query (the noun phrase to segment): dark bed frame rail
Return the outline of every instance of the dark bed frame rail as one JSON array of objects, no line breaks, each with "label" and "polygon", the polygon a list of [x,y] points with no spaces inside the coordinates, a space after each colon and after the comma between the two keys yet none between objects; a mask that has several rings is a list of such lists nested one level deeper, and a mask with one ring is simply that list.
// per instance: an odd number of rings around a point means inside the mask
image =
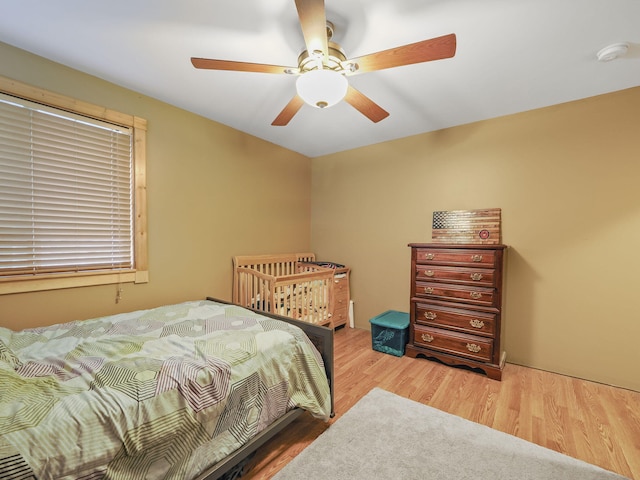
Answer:
[{"label": "dark bed frame rail", "polygon": [[[269,440],[275,436],[301,415],[305,413],[304,409],[297,408],[290,411],[267,428],[254,437],[246,444],[198,476],[193,480],[216,480],[246,459]],[[335,415],[334,408],[334,353],[333,330],[329,328],[266,312],[246,307],[241,307],[261,315],[290,323],[302,329],[319,351],[323,359],[331,394],[331,417]],[[207,296],[206,300],[231,305],[234,303]]]}]

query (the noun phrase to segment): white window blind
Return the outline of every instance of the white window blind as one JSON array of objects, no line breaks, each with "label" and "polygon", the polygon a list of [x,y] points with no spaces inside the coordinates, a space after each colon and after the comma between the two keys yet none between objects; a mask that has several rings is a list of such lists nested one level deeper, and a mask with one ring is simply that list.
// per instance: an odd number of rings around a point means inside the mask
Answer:
[{"label": "white window blind", "polygon": [[133,134],[129,128],[115,125],[0,94],[0,276],[20,276],[44,273],[63,273],[105,270],[129,270],[134,268],[133,157]]}]

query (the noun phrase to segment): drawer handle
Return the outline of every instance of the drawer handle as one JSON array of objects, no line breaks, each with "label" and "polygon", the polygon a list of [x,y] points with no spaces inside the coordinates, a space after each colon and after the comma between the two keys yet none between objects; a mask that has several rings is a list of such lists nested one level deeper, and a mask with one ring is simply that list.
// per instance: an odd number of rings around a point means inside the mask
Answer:
[{"label": "drawer handle", "polygon": [[481,262],[483,258],[483,256],[482,255],[474,254],[476,255],[472,255],[471,260],[474,262]]},{"label": "drawer handle", "polygon": [[434,339],[435,338],[431,335],[424,333],[421,335],[422,340],[428,343],[432,342]]},{"label": "drawer handle", "polygon": [[434,290],[432,287],[425,287],[424,290],[424,292],[428,294],[432,294]]},{"label": "drawer handle", "polygon": [[481,351],[481,347],[479,345],[467,343],[466,346],[466,347],[470,352],[477,353]]},{"label": "drawer handle", "polygon": [[424,317],[429,320],[433,320],[436,319],[437,315],[435,312],[430,311],[426,311],[424,314]]},{"label": "drawer handle", "polygon": [[428,260],[433,260],[435,258],[435,254],[431,253],[426,253],[424,256],[425,259]]},{"label": "drawer handle", "polygon": [[477,319],[471,319],[470,321],[470,325],[475,328],[479,329],[483,328],[485,324],[484,321]]},{"label": "drawer handle", "polygon": [[477,300],[478,298],[479,300],[482,296],[482,293],[473,291],[471,292],[470,293],[470,297]]},{"label": "drawer handle", "polygon": [[434,275],[435,274],[433,270],[426,270],[425,272],[424,270],[424,275],[429,277],[433,277]]},{"label": "drawer handle", "polygon": [[483,276],[481,273],[472,273],[470,277],[472,281],[478,281],[482,280]]}]

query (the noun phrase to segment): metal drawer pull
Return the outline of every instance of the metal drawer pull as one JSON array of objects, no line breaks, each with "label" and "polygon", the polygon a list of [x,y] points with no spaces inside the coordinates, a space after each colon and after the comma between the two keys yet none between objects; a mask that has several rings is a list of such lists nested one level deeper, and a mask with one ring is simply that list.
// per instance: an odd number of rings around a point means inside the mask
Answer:
[{"label": "metal drawer pull", "polygon": [[430,294],[432,294],[434,290],[432,287],[425,287],[424,289],[425,293]]},{"label": "metal drawer pull", "polygon": [[434,339],[434,337],[428,334],[423,333],[421,336],[422,340],[428,343],[432,342]]},{"label": "metal drawer pull", "polygon": [[478,281],[482,280],[483,276],[481,273],[474,273],[470,275],[471,280]]},{"label": "metal drawer pull", "polygon": [[472,255],[471,260],[474,262],[481,262],[483,258],[483,256],[481,255],[475,254],[477,255]]},{"label": "metal drawer pull", "polygon": [[433,260],[435,258],[435,254],[431,253],[426,253],[424,256],[425,259],[428,260]]},{"label": "metal drawer pull", "polygon": [[480,329],[484,327],[485,324],[484,321],[477,319],[471,319],[470,322],[470,324],[472,327]]},{"label": "metal drawer pull", "polygon": [[434,276],[434,271],[432,270],[426,270],[424,273],[424,275],[430,277]]},{"label": "metal drawer pull", "polygon": [[424,314],[425,318],[429,319],[427,320],[432,320],[436,319],[437,315],[435,312],[430,311],[426,311]]},{"label": "metal drawer pull", "polygon": [[470,293],[470,297],[474,299],[480,299],[482,297],[482,293],[473,291],[471,292]]},{"label": "metal drawer pull", "polygon": [[470,352],[477,353],[481,351],[481,347],[479,345],[473,344],[468,344],[470,343],[466,344],[466,347]]}]

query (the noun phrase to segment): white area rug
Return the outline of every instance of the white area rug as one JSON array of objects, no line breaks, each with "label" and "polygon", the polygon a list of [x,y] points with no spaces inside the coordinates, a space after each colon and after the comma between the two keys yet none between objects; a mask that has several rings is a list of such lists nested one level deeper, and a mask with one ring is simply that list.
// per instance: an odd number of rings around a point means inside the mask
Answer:
[{"label": "white area rug", "polygon": [[382,479],[421,480],[508,480],[620,480],[624,477],[504,433],[396,395],[375,387],[275,476],[273,480],[361,480]]}]

